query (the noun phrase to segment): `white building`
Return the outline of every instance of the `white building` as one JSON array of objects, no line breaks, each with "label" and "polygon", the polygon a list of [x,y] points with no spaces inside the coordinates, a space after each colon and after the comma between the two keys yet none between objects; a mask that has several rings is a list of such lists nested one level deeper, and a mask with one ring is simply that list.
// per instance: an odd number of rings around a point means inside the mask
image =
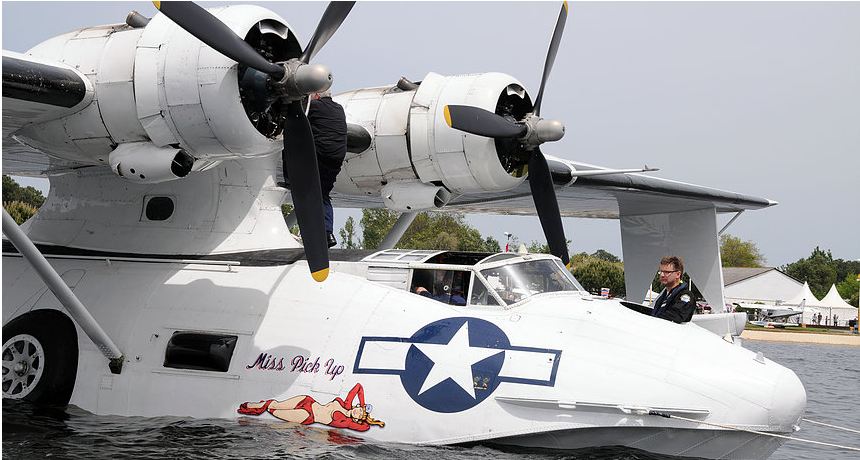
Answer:
[{"label": "white building", "polygon": [[762,303],[766,305],[783,306],[790,309],[796,309],[800,307],[803,311],[802,322],[809,324],[815,324],[815,318],[820,312],[823,318],[821,324],[832,324],[833,314],[838,315],[838,325],[847,325],[847,321],[857,317],[857,309],[850,305],[840,298],[834,285],[824,299],[817,299],[806,284],[800,282],[780,271],[771,267],[751,268],[724,267],[723,271],[724,279],[724,294],[727,303],[738,304],[747,304]]},{"label": "white building", "polygon": [[753,268],[723,267],[724,285],[724,295],[727,303],[763,303],[767,305],[779,305],[787,302],[796,297],[803,287],[802,283],[772,267]]}]

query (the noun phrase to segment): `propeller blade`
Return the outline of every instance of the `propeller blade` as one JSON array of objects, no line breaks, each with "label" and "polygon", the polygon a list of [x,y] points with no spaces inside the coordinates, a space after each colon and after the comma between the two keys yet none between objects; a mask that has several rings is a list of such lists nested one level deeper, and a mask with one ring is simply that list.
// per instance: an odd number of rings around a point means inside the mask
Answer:
[{"label": "propeller blade", "polygon": [[486,110],[477,107],[457,105],[447,105],[444,109],[445,120],[449,127],[473,134],[493,138],[519,138],[526,134],[527,129],[525,125],[519,124]]},{"label": "propeller blade", "polygon": [[535,100],[534,111],[535,115],[539,115],[545,87],[547,81],[553,65],[559,46],[565,25],[568,11],[568,2],[564,1],[555,27],[548,51],[545,63],[539,91]]},{"label": "propeller blade", "polygon": [[282,155],[284,173],[290,185],[294,208],[304,247],[306,257],[312,276],[316,281],[321,282],[327,278],[329,270],[328,246],[324,221],[322,193],[314,143],[311,127],[300,101],[295,101],[288,104],[284,126],[284,147]]},{"label": "propeller blade", "polygon": [[551,253],[561,259],[566,266],[570,263],[567,245],[557,200],[548,164],[544,155],[536,148],[532,153],[528,165],[528,179],[536,209],[539,218]]},{"label": "propeller blade", "polygon": [[252,47],[222,22],[201,7],[190,1],[152,1],[156,8],[187,32],[225,56],[247,66],[268,74],[277,80],[282,79],[285,73],[284,68],[265,59]]},{"label": "propeller blade", "polygon": [[299,60],[306,64],[312,59],[334,34],[346,18],[355,3],[354,1],[334,1],[330,2],[319,23],[312,37]]}]

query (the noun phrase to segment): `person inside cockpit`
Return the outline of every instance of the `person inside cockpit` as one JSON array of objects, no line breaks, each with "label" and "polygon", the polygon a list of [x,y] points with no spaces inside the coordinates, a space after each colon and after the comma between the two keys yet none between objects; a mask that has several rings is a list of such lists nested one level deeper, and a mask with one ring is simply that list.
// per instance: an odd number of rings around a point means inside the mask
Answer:
[{"label": "person inside cockpit", "polygon": [[[424,270],[416,269],[413,273],[412,291],[417,294],[444,303],[452,305],[462,306],[466,305],[465,293],[468,289],[469,272],[449,270]],[[426,286],[430,286],[429,290]]]},{"label": "person inside cockpit", "polygon": [[655,301],[652,316],[679,323],[690,322],[697,307],[687,284],[682,282],[682,276],[684,272],[684,267],[682,259],[676,256],[668,256],[661,259],[658,273],[664,289]]}]

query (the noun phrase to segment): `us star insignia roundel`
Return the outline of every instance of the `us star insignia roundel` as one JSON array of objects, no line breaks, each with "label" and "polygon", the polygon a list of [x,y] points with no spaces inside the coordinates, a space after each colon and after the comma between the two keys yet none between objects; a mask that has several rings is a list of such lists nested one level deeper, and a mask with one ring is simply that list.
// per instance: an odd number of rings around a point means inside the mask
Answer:
[{"label": "us star insignia roundel", "polygon": [[459,412],[472,408],[486,399],[503,383],[554,386],[560,359],[561,350],[512,345],[506,334],[493,323],[478,318],[456,317],[436,321],[421,328],[409,337],[362,337],[353,370],[353,374],[385,374],[399,377],[405,392],[417,403],[428,410],[445,413]]}]

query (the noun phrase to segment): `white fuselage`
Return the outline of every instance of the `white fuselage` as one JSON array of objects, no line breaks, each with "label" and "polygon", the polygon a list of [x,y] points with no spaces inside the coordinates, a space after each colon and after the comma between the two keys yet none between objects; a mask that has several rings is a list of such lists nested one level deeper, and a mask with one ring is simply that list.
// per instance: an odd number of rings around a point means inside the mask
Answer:
[{"label": "white fuselage", "polygon": [[[452,443],[490,439],[527,445],[541,433],[583,429],[610,429],[632,434],[662,427],[683,428],[707,437],[716,437],[713,427],[636,413],[643,408],[663,410],[713,423],[739,425],[760,431],[791,432],[805,405],[805,391],[793,372],[692,324],[680,325],[636,313],[610,300],[600,300],[578,293],[541,294],[512,307],[456,307],[371,282],[346,272],[361,273],[363,262],[335,263],[333,275],[323,284],[310,280],[305,263],[263,267],[154,262],[52,259],[53,265],[124,353],[126,360],[121,375],[110,374],[105,358],[79,329],[80,360],[71,403],[98,414],[235,418],[241,402],[310,395],[322,404],[344,396],[357,383],[361,383],[374,417],[385,422],[385,428],[373,427],[361,435],[372,439],[413,443]],[[164,367],[166,343],[176,331],[194,331],[234,335],[239,338],[226,373]],[[3,323],[31,308],[61,308],[22,258],[5,256],[3,274]],[[769,455],[780,443],[764,438],[750,444],[761,450],[751,459]],[[648,450],[678,455],[691,446],[665,442]],[[462,384],[463,369],[475,378],[468,392]],[[471,366],[491,354],[501,362]],[[691,455],[710,456],[708,451],[693,450]],[[531,435],[520,443],[513,437]],[[614,434],[621,445],[627,438]],[[265,412],[261,417],[278,420]]]}]

